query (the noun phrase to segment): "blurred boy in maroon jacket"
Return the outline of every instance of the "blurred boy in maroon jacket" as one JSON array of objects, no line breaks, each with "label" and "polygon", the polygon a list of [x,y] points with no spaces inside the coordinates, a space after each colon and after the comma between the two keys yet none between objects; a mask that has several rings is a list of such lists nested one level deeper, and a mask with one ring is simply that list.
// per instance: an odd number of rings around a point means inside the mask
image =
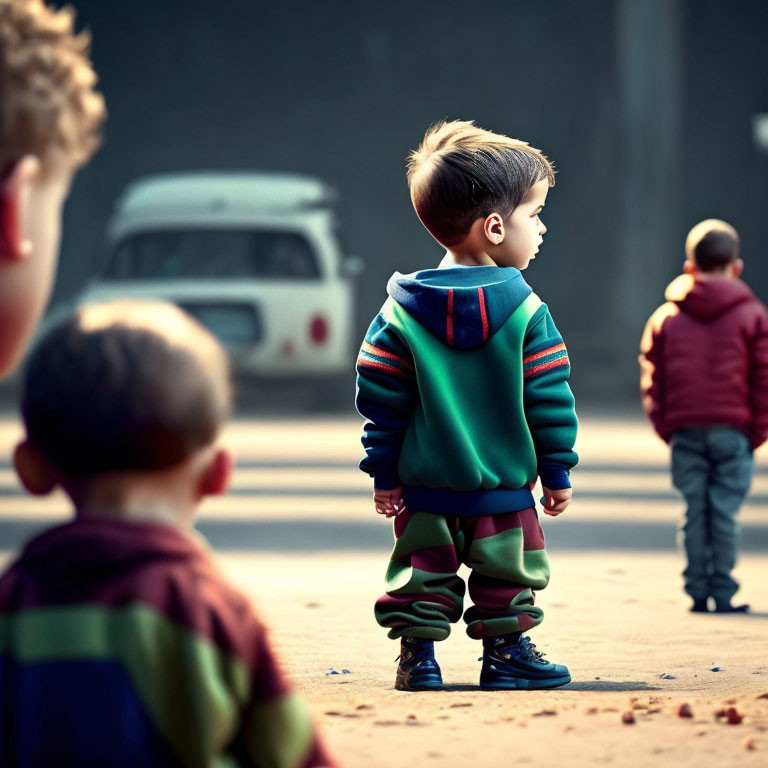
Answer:
[{"label": "blurred boy in maroon jacket", "polygon": [[748,606],[732,606],[731,599],[739,587],[731,575],[736,559],[738,530],[735,516],[750,487],[753,469],[752,451],[768,438],[768,310],[740,278],[743,269],[737,231],[724,221],[709,219],[696,224],[686,239],[685,271],[666,288],[665,302],[648,320],[641,344],[641,386],[644,408],[658,435],[672,446],[672,481],[685,497],[688,506],[682,531],[688,563],[684,572],[685,590],[694,600],[692,611],[707,612],[709,597],[714,597],[716,612],[747,612]]}]

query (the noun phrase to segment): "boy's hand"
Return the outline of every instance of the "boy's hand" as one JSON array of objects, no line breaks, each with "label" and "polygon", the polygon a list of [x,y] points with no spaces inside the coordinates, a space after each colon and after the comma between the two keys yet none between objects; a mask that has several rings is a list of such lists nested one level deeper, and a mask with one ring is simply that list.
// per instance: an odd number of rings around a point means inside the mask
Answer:
[{"label": "boy's hand", "polygon": [[388,518],[399,515],[405,510],[402,499],[403,486],[388,490],[374,490],[374,504],[377,513],[385,515]]},{"label": "boy's hand", "polygon": [[545,513],[552,516],[556,516],[562,513],[567,507],[572,497],[572,488],[556,490],[551,490],[543,487],[543,494],[541,501]]}]

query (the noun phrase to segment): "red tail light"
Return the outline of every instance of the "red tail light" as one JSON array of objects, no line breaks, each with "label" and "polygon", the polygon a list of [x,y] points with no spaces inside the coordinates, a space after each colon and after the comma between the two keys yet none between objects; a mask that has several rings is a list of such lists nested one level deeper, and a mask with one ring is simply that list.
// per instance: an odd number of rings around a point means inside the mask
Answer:
[{"label": "red tail light", "polygon": [[322,315],[317,315],[312,318],[309,328],[310,336],[313,343],[318,344],[322,344],[327,340],[328,334],[328,325],[326,320]]}]

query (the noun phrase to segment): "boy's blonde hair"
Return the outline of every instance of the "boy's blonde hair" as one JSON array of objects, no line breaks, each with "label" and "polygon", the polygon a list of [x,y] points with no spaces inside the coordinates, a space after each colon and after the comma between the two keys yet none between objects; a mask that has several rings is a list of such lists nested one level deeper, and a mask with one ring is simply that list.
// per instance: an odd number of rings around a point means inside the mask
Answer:
[{"label": "boy's blonde hair", "polygon": [[100,127],[105,116],[103,96],[93,90],[97,79],[89,60],[90,36],[86,31],[76,35],[73,28],[74,12],[70,6],[57,11],[49,7],[41,0],[0,0],[0,173],[4,173],[25,154],[37,155],[46,171],[58,158],[74,170],[87,161],[100,145]]},{"label": "boy's blonde hair", "polygon": [[533,185],[544,179],[554,186],[554,167],[545,155],[525,142],[479,128],[471,121],[440,121],[428,130],[420,146],[408,156],[407,177],[414,208],[425,227],[440,244],[450,247],[459,243],[466,237],[474,221],[496,212],[507,218],[523,200]]}]

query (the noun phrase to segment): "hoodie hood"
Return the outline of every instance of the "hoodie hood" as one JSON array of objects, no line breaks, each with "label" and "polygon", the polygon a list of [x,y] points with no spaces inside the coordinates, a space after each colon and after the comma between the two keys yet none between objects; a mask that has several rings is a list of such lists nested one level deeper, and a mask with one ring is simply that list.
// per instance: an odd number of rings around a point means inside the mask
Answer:
[{"label": "hoodie hood", "polygon": [[666,289],[665,298],[669,301],[677,304],[681,311],[703,322],[709,322],[737,305],[754,299],[754,295],[748,286],[742,280],[735,278],[722,278],[696,279],[692,276],[685,274],[675,279]]},{"label": "hoodie hood", "polygon": [[29,571],[44,570],[48,579],[56,579],[58,574],[65,583],[74,584],[83,579],[90,580],[97,574],[104,578],[155,559],[169,559],[186,560],[199,559],[205,552],[202,544],[195,540],[193,532],[187,533],[171,524],[135,522],[116,519],[91,518],[78,519],[46,531],[28,543],[21,554],[20,564]]},{"label": "hoodie hood", "polygon": [[390,278],[387,288],[388,294],[425,328],[446,345],[459,349],[472,349],[480,346],[499,329],[532,291],[519,270],[513,267],[458,267],[424,270],[406,275],[396,273]]}]

